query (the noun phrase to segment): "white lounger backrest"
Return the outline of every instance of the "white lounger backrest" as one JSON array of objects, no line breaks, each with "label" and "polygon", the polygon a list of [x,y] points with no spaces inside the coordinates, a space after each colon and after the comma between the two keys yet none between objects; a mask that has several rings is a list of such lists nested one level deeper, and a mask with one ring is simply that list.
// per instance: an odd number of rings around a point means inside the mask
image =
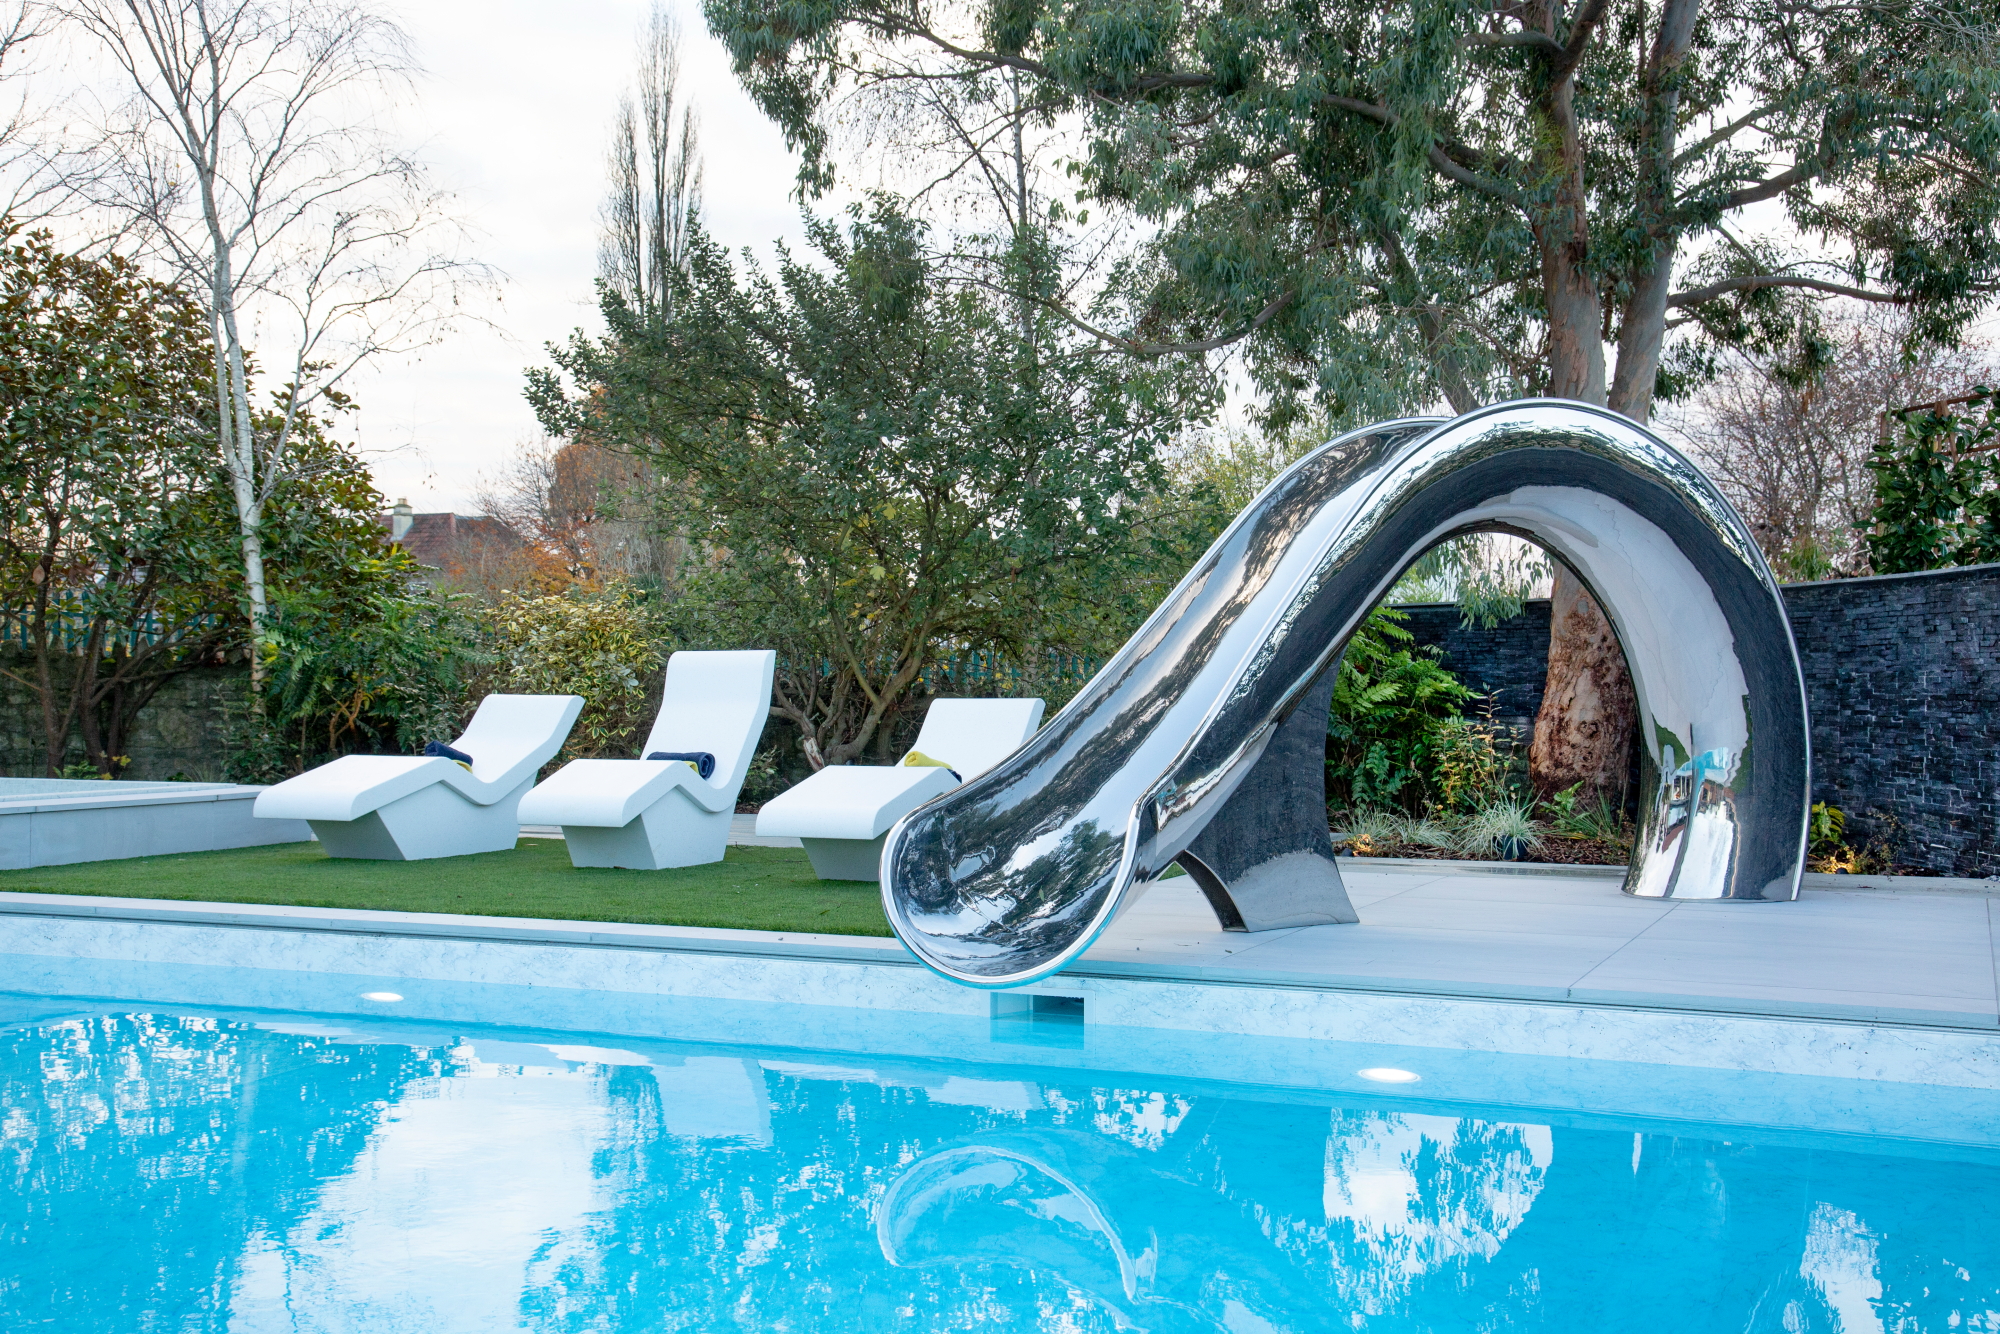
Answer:
[{"label": "white lounger backrest", "polygon": [[912,750],[942,761],[967,780],[1002,761],[1032,736],[1042,720],[1045,704],[1041,698],[1016,699],[938,699],[931,704]]},{"label": "white lounger backrest", "polygon": [[741,783],[769,714],[776,655],[771,649],[740,651],[681,651],[671,655],[666,671],[661,708],[640,757],[659,751],[686,753],[707,752],[715,756],[716,767],[709,781],[718,788]]},{"label": "white lounger backrest", "polygon": [[530,776],[560,750],[583,707],[583,697],[574,695],[520,695],[494,694],[485,696],[463,734],[452,743],[455,748],[473,757],[472,776],[486,783],[508,782],[509,787]]}]

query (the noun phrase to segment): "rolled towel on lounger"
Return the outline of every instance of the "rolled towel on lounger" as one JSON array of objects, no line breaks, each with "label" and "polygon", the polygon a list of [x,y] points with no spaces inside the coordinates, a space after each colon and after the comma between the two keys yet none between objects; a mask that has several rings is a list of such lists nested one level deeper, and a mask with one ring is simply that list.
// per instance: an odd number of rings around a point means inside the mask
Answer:
[{"label": "rolled towel on lounger", "polygon": [[681,761],[689,763],[703,780],[709,779],[714,772],[716,764],[715,756],[708,752],[676,752],[654,751],[644,757],[650,761]]},{"label": "rolled towel on lounger", "polygon": [[425,747],[422,753],[425,757],[441,757],[456,761],[470,772],[473,764],[473,757],[442,742],[430,741]]}]

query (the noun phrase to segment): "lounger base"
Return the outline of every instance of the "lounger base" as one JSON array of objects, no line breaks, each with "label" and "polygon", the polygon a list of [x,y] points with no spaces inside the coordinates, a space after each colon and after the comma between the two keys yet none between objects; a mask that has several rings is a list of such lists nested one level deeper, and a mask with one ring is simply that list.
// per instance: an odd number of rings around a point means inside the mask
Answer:
[{"label": "lounger base", "polygon": [[831,880],[879,882],[881,851],[887,836],[886,832],[872,839],[801,838],[801,842],[819,879]]},{"label": "lounger base", "polygon": [[532,775],[511,792],[491,805],[478,805],[448,786],[433,783],[352,821],[310,819],[309,824],[329,856],[339,858],[414,861],[513,849],[519,837],[518,809],[521,797],[534,785]]},{"label": "lounger base", "polygon": [[672,792],[622,827],[562,825],[573,866],[657,870],[718,862],[724,859],[732,813],[702,811],[678,792]]}]

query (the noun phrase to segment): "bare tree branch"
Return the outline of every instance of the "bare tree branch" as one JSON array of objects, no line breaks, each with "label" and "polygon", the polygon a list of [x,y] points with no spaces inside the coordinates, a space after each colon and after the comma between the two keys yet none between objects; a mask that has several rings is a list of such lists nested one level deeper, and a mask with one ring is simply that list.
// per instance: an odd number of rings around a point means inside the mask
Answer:
[{"label": "bare tree branch", "polygon": [[1761,274],[1726,279],[1673,295],[1667,302],[1669,308],[1692,307],[1737,291],[1752,291],[1767,288],[1797,288],[1895,306],[1913,304],[1917,298],[1908,295],[1862,288],[1799,275]]},{"label": "bare tree branch", "polygon": [[[261,531],[265,504],[294,470],[288,449],[300,418],[334,400],[340,382],[368,361],[425,347],[466,315],[464,298],[491,281],[490,271],[458,254],[462,230],[422,166],[398,150],[373,123],[371,110],[403,87],[414,68],[402,30],[358,0],[61,0],[53,9],[96,44],[119,72],[122,89],[99,104],[97,141],[61,164],[80,199],[145,243],[153,260],[208,304],[217,352],[217,446],[234,490],[253,638],[267,645],[268,597]],[[290,328],[263,348],[267,362],[289,375],[274,426],[252,400],[250,331]],[[253,656],[253,681],[261,682],[262,651]]]}]

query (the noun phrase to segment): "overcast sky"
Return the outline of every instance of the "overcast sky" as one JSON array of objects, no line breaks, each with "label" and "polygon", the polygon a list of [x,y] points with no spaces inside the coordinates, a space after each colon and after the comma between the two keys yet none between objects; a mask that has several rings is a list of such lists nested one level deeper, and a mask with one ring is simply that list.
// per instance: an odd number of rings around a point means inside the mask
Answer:
[{"label": "overcast sky", "polygon": [[[479,474],[496,471],[517,444],[538,429],[522,394],[524,368],[547,361],[542,346],[577,327],[598,328],[594,302],[598,210],[605,188],[604,153],[619,94],[631,80],[645,0],[409,0],[399,12],[427,74],[417,88],[412,122],[426,137],[425,156],[476,228],[475,255],[506,274],[491,330],[468,328],[410,362],[386,363],[350,384],[362,407],[355,425],[380,487],[391,499],[406,497],[419,509],[470,512]],[[779,134],[739,90],[721,46],[708,36],[695,0],[677,5],[684,38],[683,77],[700,114],[707,217],[716,237],[733,246],[801,236],[797,205],[789,196],[796,164]]]}]

